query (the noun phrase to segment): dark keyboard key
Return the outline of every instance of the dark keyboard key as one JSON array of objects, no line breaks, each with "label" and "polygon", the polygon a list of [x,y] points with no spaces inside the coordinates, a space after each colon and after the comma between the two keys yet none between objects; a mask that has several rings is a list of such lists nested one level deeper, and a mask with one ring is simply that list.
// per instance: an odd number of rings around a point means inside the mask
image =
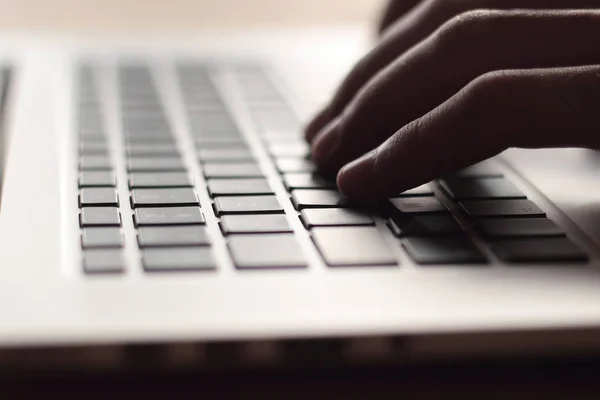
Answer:
[{"label": "dark keyboard key", "polygon": [[277,169],[280,173],[293,172],[315,172],[317,169],[316,165],[313,162],[303,158],[277,158],[275,161]]},{"label": "dark keyboard key", "polygon": [[243,162],[241,163],[208,163],[203,165],[203,173],[206,178],[262,178],[264,176],[260,168],[256,163]]},{"label": "dark keyboard key", "polygon": [[141,248],[150,247],[162,247],[185,246],[203,246],[210,245],[209,237],[206,228],[202,226],[178,226],[176,227],[168,226],[166,227],[141,227],[138,231],[138,243]]},{"label": "dark keyboard key", "polygon": [[348,206],[349,203],[347,199],[341,195],[338,191],[334,190],[294,190],[292,193],[292,201],[294,206],[297,210],[301,210],[305,208],[339,208]]},{"label": "dark keyboard key", "polygon": [[425,184],[412,189],[406,191],[394,197],[408,197],[427,196],[431,196],[435,195],[429,184]]},{"label": "dark keyboard key", "polygon": [[106,227],[102,227],[98,228],[84,228],[81,238],[83,248],[116,248],[124,246],[124,238],[120,228]]},{"label": "dark keyboard key", "polygon": [[188,174],[184,172],[138,172],[134,173],[131,173],[129,177],[129,188],[159,188],[182,187],[191,187],[192,183]]},{"label": "dark keyboard key", "polygon": [[86,250],[83,259],[83,264],[85,273],[90,274],[105,274],[122,273],[125,269],[123,256],[121,250],[113,249],[99,249],[95,250]]},{"label": "dark keyboard key", "polygon": [[199,207],[160,207],[158,208],[142,208],[135,210],[134,219],[136,226],[163,225],[190,225],[203,224],[205,223],[205,219]]},{"label": "dark keyboard key", "polygon": [[117,207],[91,207],[89,208],[82,208],[80,215],[80,227],[103,226],[121,226],[121,218]]},{"label": "dark keyboard key", "polygon": [[500,165],[496,161],[490,160],[486,160],[488,161],[481,162],[451,174],[452,176],[462,178],[503,178],[503,171]]},{"label": "dark keyboard key", "polygon": [[185,171],[186,169],[182,159],[178,157],[165,158],[161,157],[133,157],[128,160],[128,172],[140,172],[163,171]]},{"label": "dark keyboard key", "polygon": [[92,206],[111,206],[118,207],[118,196],[116,190],[113,188],[85,188],[81,190],[79,197],[79,207]]},{"label": "dark keyboard key", "polygon": [[84,155],[80,157],[79,166],[80,170],[84,171],[103,170],[108,171],[112,169],[112,163],[109,157],[105,156],[91,155]]},{"label": "dark keyboard key", "polygon": [[276,196],[236,196],[234,197],[217,197],[215,200],[215,210],[218,215],[231,214],[269,213],[279,213],[284,211]]},{"label": "dark keyboard key", "polygon": [[423,238],[410,237],[403,240],[402,243],[405,249],[416,263],[425,265],[448,264],[478,264],[487,263],[486,259],[483,255],[469,239],[465,237]]},{"label": "dark keyboard key", "polygon": [[172,147],[176,146],[174,138],[170,135],[130,135],[125,136],[125,141],[131,145],[148,144],[158,144],[167,145]]},{"label": "dark keyboard key", "polygon": [[228,148],[242,146],[240,147],[245,147],[245,142],[241,136],[199,136],[194,139],[199,149],[206,148]]},{"label": "dark keyboard key", "polygon": [[312,238],[325,261],[330,266],[344,266],[397,265],[396,258],[378,231],[375,227],[344,227],[342,228],[315,228],[312,232]]},{"label": "dark keyboard key", "polygon": [[449,196],[455,200],[484,199],[525,199],[526,197],[524,193],[508,180],[503,178],[484,178],[480,179],[445,179],[440,182],[442,186]]},{"label": "dark keyboard key", "polygon": [[588,259],[588,255],[572,242],[566,238],[527,238],[523,239],[500,240],[493,242],[491,246],[492,251],[501,259],[507,262],[514,263],[543,263],[566,262],[586,262]]},{"label": "dark keyboard key", "polygon": [[154,157],[158,156],[175,157],[179,155],[179,152],[176,146],[167,144],[145,143],[143,144],[132,144],[127,147],[126,152],[129,157],[146,157],[150,156]]},{"label": "dark keyboard key", "polygon": [[391,204],[399,211],[403,213],[440,213],[448,211],[445,205],[440,200],[435,197],[406,197],[404,198],[400,198],[390,199]]},{"label": "dark keyboard key", "polygon": [[222,217],[220,224],[222,230],[224,234],[259,233],[280,233],[291,232],[292,230],[285,215],[281,214],[271,215],[266,214],[264,215],[227,215]]},{"label": "dark keyboard key", "polygon": [[243,161],[252,161],[255,159],[249,149],[245,148],[208,148],[204,149],[198,149],[198,157],[201,162],[220,162]]},{"label": "dark keyboard key", "polygon": [[218,196],[235,195],[260,195],[273,194],[274,192],[266,179],[211,179],[207,181],[207,185],[209,193],[212,197]]},{"label": "dark keyboard key", "polygon": [[157,248],[142,250],[142,261],[143,267],[146,272],[165,272],[188,271],[208,271],[216,269],[216,263],[210,248],[179,248],[175,249]]},{"label": "dark keyboard key", "polygon": [[106,142],[80,142],[79,153],[82,155],[94,155],[98,156],[98,155],[106,157],[108,156],[108,146]]},{"label": "dark keyboard key", "polygon": [[85,171],[80,173],[79,178],[79,188],[88,187],[112,187],[116,186],[116,178],[113,172],[99,171]]},{"label": "dark keyboard key", "polygon": [[509,219],[493,219],[479,220],[477,223],[477,229],[485,238],[527,237],[560,236],[564,236],[565,232],[555,224],[552,220],[544,218],[511,218]]},{"label": "dark keyboard key", "polygon": [[305,142],[296,141],[298,142],[272,144],[268,148],[270,154],[275,157],[307,157],[310,153],[310,146]]},{"label": "dark keyboard key", "polygon": [[392,231],[397,237],[416,236],[422,237],[435,236],[443,236],[463,234],[463,229],[456,220],[449,212],[444,214],[418,215],[411,216],[399,215],[393,217],[389,224]]},{"label": "dark keyboard key", "polygon": [[229,238],[228,242],[228,246],[236,268],[241,269],[295,268],[302,268],[307,266],[302,249],[293,234],[260,234],[258,235],[234,235]]},{"label": "dark keyboard key", "polygon": [[131,199],[133,208],[144,207],[186,206],[199,206],[199,200],[193,188],[174,188],[172,189],[136,189],[132,191]]},{"label": "dark keyboard key", "polygon": [[315,227],[332,226],[365,226],[374,225],[374,221],[373,218],[366,214],[350,209],[304,209],[301,214],[301,219],[305,227],[308,229]]},{"label": "dark keyboard key", "polygon": [[283,175],[284,184],[289,192],[294,189],[337,189],[337,183],[333,180],[327,179],[317,174],[307,173],[287,173]]},{"label": "dark keyboard key", "polygon": [[528,217],[544,218],[546,215],[536,204],[529,200],[484,200],[482,201],[464,201],[460,204],[469,216],[474,217],[517,217],[521,218]]}]

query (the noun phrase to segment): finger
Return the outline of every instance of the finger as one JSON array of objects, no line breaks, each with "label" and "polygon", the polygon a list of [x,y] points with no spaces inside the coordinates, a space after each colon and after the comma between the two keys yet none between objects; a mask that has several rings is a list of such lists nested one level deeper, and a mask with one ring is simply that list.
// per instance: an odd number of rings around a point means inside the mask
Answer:
[{"label": "finger", "polygon": [[404,127],[377,149],[343,168],[338,176],[338,184],[342,193],[352,199],[367,201],[382,199],[427,182],[449,172],[458,170],[493,156],[510,147],[526,147],[530,148],[570,146],[600,148],[600,116],[597,111],[600,100],[600,66],[589,66],[548,70],[509,71],[491,73],[478,78],[438,108]]},{"label": "finger", "polygon": [[362,59],[343,81],[332,100],[319,115],[306,126],[306,139],[311,142],[319,132],[326,124],[340,114],[366,82],[388,65],[399,56],[427,37],[447,21],[456,16],[469,10],[488,9],[508,10],[517,8],[522,9],[539,9],[592,8],[600,6],[600,0],[465,0],[459,1],[437,0],[424,0],[409,12],[401,17],[388,31],[376,48]]},{"label": "finger", "polygon": [[386,29],[403,15],[416,6],[421,0],[389,0],[389,1],[384,11],[380,22],[378,28],[379,34],[383,33]]},{"label": "finger", "polygon": [[490,71],[508,69],[547,68],[580,65],[600,64],[600,11],[581,11],[483,11],[464,14],[445,25],[435,34],[401,57],[370,81],[338,118],[322,132],[312,145],[313,159],[323,170],[334,173],[345,164],[379,145],[399,128],[427,113],[455,94],[473,79]]}]

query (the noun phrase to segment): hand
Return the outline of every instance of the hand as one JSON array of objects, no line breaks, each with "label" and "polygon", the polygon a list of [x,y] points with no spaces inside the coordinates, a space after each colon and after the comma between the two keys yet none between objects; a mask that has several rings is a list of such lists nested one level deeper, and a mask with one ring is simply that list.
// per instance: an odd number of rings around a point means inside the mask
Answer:
[{"label": "hand", "polygon": [[572,146],[600,149],[600,9],[600,0],[424,0],[388,27],[381,41],[349,74],[328,106],[306,128],[306,139],[311,142],[314,161],[326,172],[337,173],[338,188],[349,198],[360,201],[375,201],[427,182],[445,173],[460,169],[493,156],[510,147],[538,148]]}]

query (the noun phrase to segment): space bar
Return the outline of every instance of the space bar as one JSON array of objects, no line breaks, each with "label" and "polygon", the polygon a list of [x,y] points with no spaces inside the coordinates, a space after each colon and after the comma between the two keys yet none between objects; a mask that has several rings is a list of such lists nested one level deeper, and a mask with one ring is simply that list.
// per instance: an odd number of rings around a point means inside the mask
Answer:
[{"label": "space bar", "polygon": [[376,228],[372,227],[359,227],[353,228],[345,227],[343,228],[317,228],[312,231],[312,238],[327,265],[332,266],[366,266],[397,265],[396,258]]}]

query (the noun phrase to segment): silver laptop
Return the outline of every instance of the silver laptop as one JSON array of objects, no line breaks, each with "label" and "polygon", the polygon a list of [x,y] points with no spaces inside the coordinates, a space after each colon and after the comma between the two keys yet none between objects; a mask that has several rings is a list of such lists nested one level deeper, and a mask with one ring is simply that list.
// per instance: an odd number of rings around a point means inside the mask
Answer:
[{"label": "silver laptop", "polygon": [[600,349],[600,184],[600,156],[585,150],[514,150],[368,207],[344,200],[332,182],[318,175],[302,136],[302,124],[367,46],[359,30],[322,31],[207,34],[196,37],[122,37],[112,39],[5,37],[0,41],[10,78],[3,104],[3,170],[0,218],[0,368],[107,368],[138,367],[245,368],[363,364],[459,360],[477,358],[577,354],[593,354]]}]

